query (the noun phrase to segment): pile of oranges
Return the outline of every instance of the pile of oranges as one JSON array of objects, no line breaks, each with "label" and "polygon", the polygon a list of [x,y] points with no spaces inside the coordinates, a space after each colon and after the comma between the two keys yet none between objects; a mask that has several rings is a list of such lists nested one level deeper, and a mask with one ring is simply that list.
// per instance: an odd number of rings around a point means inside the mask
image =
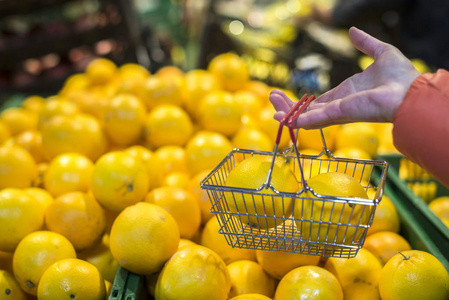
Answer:
[{"label": "pile of oranges", "polygon": [[[58,94],[50,97],[30,96],[18,107],[5,109],[0,115],[0,299],[106,299],[119,264],[132,272],[146,276],[147,290],[156,299],[290,299],[302,293],[315,293],[323,299],[393,299],[411,299],[415,290],[407,289],[406,274],[412,273],[421,276],[416,287],[432,299],[447,299],[449,295],[449,276],[440,263],[429,254],[412,250],[399,234],[399,220],[394,207],[386,196],[379,205],[364,248],[354,260],[330,258],[231,248],[220,234],[218,220],[209,212],[210,203],[206,192],[200,189],[200,181],[234,148],[273,151],[278,124],[273,118],[274,110],[267,99],[272,88],[261,82],[250,80],[247,68],[236,54],[227,53],[213,58],[207,70],[192,70],[185,73],[175,67],[165,67],[153,74],[135,63],[118,66],[106,59],[97,59],[91,62],[84,73],[73,75],[65,83]],[[339,156],[370,159],[379,151],[393,151],[388,125],[350,124],[324,129],[327,147]],[[319,130],[299,131],[299,145],[302,153],[317,154],[322,150]],[[286,130],[279,145],[283,149],[290,147]]]}]

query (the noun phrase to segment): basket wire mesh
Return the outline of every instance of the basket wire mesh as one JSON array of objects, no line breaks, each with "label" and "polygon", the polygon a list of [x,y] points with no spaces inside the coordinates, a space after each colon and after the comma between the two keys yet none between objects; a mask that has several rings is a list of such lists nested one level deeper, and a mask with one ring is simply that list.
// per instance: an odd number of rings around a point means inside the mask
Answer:
[{"label": "basket wire mesh", "polygon": [[[211,204],[211,212],[215,214],[220,225],[220,231],[230,246],[240,248],[295,253],[328,257],[355,257],[359,249],[363,246],[367,231],[372,223],[376,208],[382,198],[388,165],[385,161],[343,158],[335,157],[327,148],[322,130],[323,151],[318,155],[301,155],[296,146],[296,138],[293,131],[292,122],[307,106],[313,100],[313,96],[306,100],[306,94],[281,121],[274,151],[270,152],[241,149],[233,149],[208,175],[201,183],[201,187],[206,190]],[[342,172],[351,176],[361,183],[366,192],[374,195],[374,199],[320,195],[307,185],[307,180],[316,175],[329,172]],[[229,186],[225,183],[229,174],[240,162],[255,156],[273,157],[267,176],[266,182],[256,189],[252,189]],[[300,174],[301,189],[295,193],[288,193],[276,190],[270,183],[275,159],[282,159],[294,173]],[[283,152],[277,152],[281,132],[286,122],[289,129],[293,147]],[[381,178],[377,186],[369,184],[375,167],[381,168]]]}]

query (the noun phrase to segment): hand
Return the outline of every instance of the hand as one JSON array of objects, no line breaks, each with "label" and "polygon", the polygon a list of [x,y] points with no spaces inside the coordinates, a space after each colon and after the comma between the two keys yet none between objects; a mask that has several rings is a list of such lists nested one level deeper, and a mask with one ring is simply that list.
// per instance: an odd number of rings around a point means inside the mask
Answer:
[{"label": "hand", "polygon": [[[320,96],[310,104],[306,111],[301,114],[294,123],[295,128],[315,129],[337,124],[356,122],[392,122],[394,114],[402,102],[411,84],[420,74],[414,67],[410,60],[405,57],[396,47],[381,41],[352,26],[349,31],[349,37],[356,48],[375,59],[374,63],[361,73],[356,74],[348,78],[336,87]],[[294,103],[282,92],[278,90],[273,90],[269,98],[277,112],[273,117],[279,121],[290,109]]]}]

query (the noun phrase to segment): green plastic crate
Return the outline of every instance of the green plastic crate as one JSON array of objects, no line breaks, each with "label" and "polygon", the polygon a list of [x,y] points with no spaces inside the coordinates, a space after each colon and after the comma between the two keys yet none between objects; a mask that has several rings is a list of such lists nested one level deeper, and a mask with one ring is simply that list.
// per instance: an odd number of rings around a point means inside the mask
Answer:
[{"label": "green plastic crate", "polygon": [[112,286],[110,294],[108,300],[138,300],[151,299],[145,294],[144,276],[133,273],[120,266],[119,266]]},{"label": "green plastic crate", "polygon": [[[420,198],[416,196],[398,176],[394,163],[389,166],[386,183],[384,189],[384,194],[389,197],[397,209],[401,224],[401,233],[409,242],[413,249],[422,250],[430,253],[440,260],[449,273],[449,228],[445,226],[439,218],[430,210],[425,202]],[[380,170],[375,169],[374,179],[375,183],[379,181],[380,175]]]}]

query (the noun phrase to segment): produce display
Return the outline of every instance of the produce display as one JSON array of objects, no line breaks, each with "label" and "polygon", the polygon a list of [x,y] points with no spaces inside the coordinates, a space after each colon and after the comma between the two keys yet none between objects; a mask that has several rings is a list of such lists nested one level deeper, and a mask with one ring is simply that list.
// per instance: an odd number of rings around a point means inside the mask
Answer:
[{"label": "produce display", "polygon": [[[200,189],[200,183],[225,157],[233,148],[272,151],[279,123],[273,119],[274,109],[268,101],[269,92],[275,88],[251,79],[243,60],[232,52],[214,57],[206,71],[197,69],[186,72],[172,66],[163,67],[153,74],[137,64],[116,65],[111,61],[101,58],[93,60],[84,72],[69,77],[56,95],[45,98],[38,95],[27,97],[19,107],[6,108],[0,114],[0,299],[107,299],[119,266],[145,277],[145,292],[155,300],[184,299],[254,300],[325,299],[439,300],[449,299],[449,274],[441,262],[430,253],[414,249],[400,233],[400,220],[396,209],[386,194],[378,205],[363,248],[351,259],[234,248],[227,244],[217,219],[211,212],[207,191]],[[392,145],[390,124],[354,123],[324,129],[327,146],[337,157],[372,159],[379,153],[397,153]],[[372,191],[363,189],[361,171],[355,166],[331,173],[304,164],[307,181],[317,192],[373,199]],[[256,156],[250,159],[236,160],[237,166],[227,178],[227,185],[257,188],[265,181],[272,160]],[[274,202],[261,208],[268,215],[305,213],[297,209],[326,212],[340,210],[347,223],[354,219],[365,221],[368,211],[349,210],[349,215],[338,205],[321,207],[284,205]],[[294,193],[300,190],[301,178],[281,161],[276,161],[272,184],[281,191]],[[300,129],[298,145],[301,153],[315,155],[322,151],[320,131]],[[429,208],[447,224],[449,209],[447,197],[429,202]],[[259,199],[241,197],[229,205],[229,210],[236,212]],[[247,225],[268,229],[278,226],[249,216]],[[279,143],[282,150],[289,148],[290,139],[286,130]],[[306,231],[317,239],[323,234],[311,225]],[[331,225],[325,230],[339,240]],[[292,99],[296,99],[293,93],[286,91]]]}]

